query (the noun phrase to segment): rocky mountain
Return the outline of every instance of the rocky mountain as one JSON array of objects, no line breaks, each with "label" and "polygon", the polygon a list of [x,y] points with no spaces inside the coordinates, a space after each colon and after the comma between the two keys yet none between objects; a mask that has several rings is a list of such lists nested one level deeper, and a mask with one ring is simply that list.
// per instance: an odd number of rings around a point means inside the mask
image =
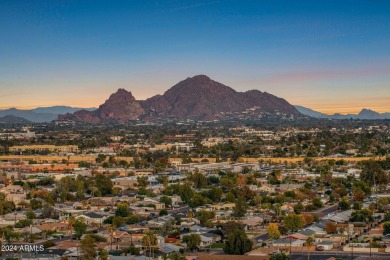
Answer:
[{"label": "rocky mountain", "polygon": [[64,115],[60,115],[58,118],[59,120],[70,119],[80,122],[89,123],[95,123],[111,121],[122,122],[127,122],[131,120],[135,120],[139,119],[141,115],[145,112],[140,102],[135,99],[131,93],[123,89],[119,89],[118,91],[110,96],[109,99],[96,110],[92,111],[82,110],[77,111],[74,113],[68,113]]},{"label": "rocky mountain", "polygon": [[[53,120],[57,119],[59,114],[72,113],[81,109],[82,108],[78,108],[66,106],[55,106],[51,107],[41,107],[29,110],[22,110],[14,108],[7,109],[3,110],[0,110],[0,117],[9,116],[13,116],[25,119],[29,121],[38,123],[45,122],[49,122]],[[86,110],[94,110],[97,108],[89,108]]]},{"label": "rocky mountain", "polygon": [[95,111],[78,111],[72,114],[68,114],[59,116],[60,120],[68,119],[80,122],[93,123],[105,122],[109,121],[124,122],[140,119],[140,120],[175,119],[179,120],[186,119],[207,121],[212,120],[241,119],[255,119],[273,116],[290,119],[296,117],[304,117],[293,106],[283,99],[264,92],[253,90],[245,92],[238,92],[231,88],[215,81],[204,75],[200,75],[183,80],[168,90],[162,95],[157,95],[143,101],[137,101],[130,92],[120,88],[116,93],[112,94],[108,100]]},{"label": "rocky mountain", "polygon": [[182,81],[171,88],[161,96],[153,97],[143,102],[144,107],[147,115],[152,117],[165,118],[173,118],[199,120],[206,120],[225,119],[231,117],[237,116],[246,110],[249,109],[257,115],[261,113],[274,113],[278,112],[299,116],[299,112],[286,101],[284,99],[278,98],[270,94],[261,92],[257,90],[253,90],[245,92],[238,92],[231,88],[215,81],[204,75],[199,75]]},{"label": "rocky mountain", "polygon": [[18,117],[10,115],[6,115],[8,116],[0,117],[0,124],[26,124],[31,123],[31,122],[23,118]]},{"label": "rocky mountain", "polygon": [[340,119],[360,119],[365,120],[386,119],[390,119],[390,113],[379,113],[375,111],[368,109],[363,109],[357,114],[343,114],[337,113],[330,115],[325,114],[305,107],[299,106],[295,106],[296,109],[301,113],[308,116],[316,118]]}]

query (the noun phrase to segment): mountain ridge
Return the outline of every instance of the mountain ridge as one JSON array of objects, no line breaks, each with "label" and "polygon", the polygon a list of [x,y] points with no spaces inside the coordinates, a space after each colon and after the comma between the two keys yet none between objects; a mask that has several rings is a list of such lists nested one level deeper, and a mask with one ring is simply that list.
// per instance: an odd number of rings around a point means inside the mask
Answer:
[{"label": "mountain ridge", "polygon": [[20,117],[18,117],[11,115],[5,115],[7,116],[0,117],[0,124],[27,124],[32,122],[30,121]]},{"label": "mountain ridge", "polygon": [[295,105],[295,108],[301,113],[308,116],[315,118],[339,119],[350,119],[375,120],[386,119],[390,119],[390,112],[380,113],[370,109],[364,108],[357,114],[345,114],[335,113],[331,115],[328,115],[303,106]]},{"label": "mountain ridge", "polygon": [[196,76],[187,78],[179,82],[167,90],[161,95],[156,95],[145,100],[136,100],[133,96],[131,92],[121,89],[114,93],[96,110],[91,112],[85,111],[78,111],[59,116],[58,120],[74,120],[79,122],[94,123],[114,121],[119,122],[125,122],[133,120],[141,120],[150,121],[162,119],[172,120],[175,119],[184,119],[201,121],[218,120],[241,118],[255,119],[272,116],[276,116],[289,118],[294,117],[304,117],[294,107],[285,100],[272,95],[268,93],[257,90],[252,90],[244,92],[238,92],[232,88],[209,78],[207,75],[198,75]]},{"label": "mountain ridge", "polygon": [[[76,107],[66,106],[52,106],[50,107],[40,107],[32,109],[22,109],[12,108],[0,110],[0,117],[13,116],[25,119],[32,122],[38,123],[49,122],[57,119],[58,115],[66,113],[72,113],[81,109]],[[84,108],[87,110],[97,109],[95,108]]]}]

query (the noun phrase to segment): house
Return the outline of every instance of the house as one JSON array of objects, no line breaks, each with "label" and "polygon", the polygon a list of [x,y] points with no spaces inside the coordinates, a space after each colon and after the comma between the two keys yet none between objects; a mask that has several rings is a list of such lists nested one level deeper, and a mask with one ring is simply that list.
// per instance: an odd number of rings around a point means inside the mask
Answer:
[{"label": "house", "polygon": [[294,233],[292,234],[287,236],[287,238],[296,240],[300,240],[307,241],[305,240],[309,237],[305,235],[300,233]]},{"label": "house", "polygon": [[163,244],[165,245],[160,245],[157,250],[161,253],[164,254],[176,253],[180,251],[180,249],[184,249],[185,248],[177,245],[171,244]]},{"label": "house", "polygon": [[326,251],[331,250],[333,249],[335,244],[333,242],[329,241],[325,241],[317,243],[317,248],[320,247],[321,247]]},{"label": "house", "polygon": [[24,193],[9,193],[7,194],[5,199],[8,201],[10,201],[17,205],[23,201],[27,200],[26,199],[26,193],[22,192]]},{"label": "house", "polygon": [[276,189],[275,186],[267,184],[265,184],[261,185],[258,189],[258,191],[260,191],[270,193],[274,193]]},{"label": "house", "polygon": [[239,221],[244,225],[247,226],[248,229],[251,229],[257,226],[259,226],[263,223],[263,219],[261,217],[257,217],[258,216],[254,217],[249,217]]},{"label": "house", "polygon": [[293,205],[289,204],[285,204],[281,206],[280,209],[283,212],[287,214],[294,213],[294,209]]},{"label": "house", "polygon": [[354,210],[346,210],[348,211],[344,211],[331,215],[329,215],[323,218],[323,220],[328,220],[337,223],[348,223],[350,218],[353,211]]},{"label": "house", "polygon": [[2,193],[8,194],[9,193],[24,193],[23,187],[19,185],[8,185],[8,186],[1,188],[0,191]]},{"label": "house", "polygon": [[205,247],[210,246],[210,245],[218,242],[222,240],[221,236],[216,234],[210,233],[202,233],[204,234],[200,234],[201,242],[200,246]]},{"label": "house", "polygon": [[195,233],[207,232],[211,230],[210,229],[199,225],[194,225],[190,227],[190,232]]},{"label": "house", "polygon": [[75,209],[79,209],[83,208],[83,204],[79,202],[76,201],[73,205],[74,210]]},{"label": "house", "polygon": [[57,222],[55,223],[49,223],[36,226],[39,229],[43,231],[48,231],[61,232],[65,231],[69,229],[69,225],[65,223]]},{"label": "house", "polygon": [[307,230],[310,230],[314,232],[314,236],[324,236],[328,233],[324,230],[325,229],[318,226],[313,225],[309,227],[308,226]]},{"label": "house", "polygon": [[300,247],[304,246],[305,242],[304,240],[284,238],[280,238],[272,242],[272,246],[279,247]]},{"label": "house", "polygon": [[144,204],[151,204],[155,205],[155,209],[158,210],[165,209],[165,204],[150,198],[145,198],[144,200]]},{"label": "house", "polygon": [[21,220],[25,220],[27,218],[25,214],[18,212],[13,212],[6,214],[2,216],[2,219],[6,221],[14,221],[16,222]]},{"label": "house", "polygon": [[94,212],[86,212],[88,213],[84,213],[78,216],[77,218],[83,218],[88,226],[89,223],[90,224],[97,224],[101,225],[103,222],[107,217]]}]

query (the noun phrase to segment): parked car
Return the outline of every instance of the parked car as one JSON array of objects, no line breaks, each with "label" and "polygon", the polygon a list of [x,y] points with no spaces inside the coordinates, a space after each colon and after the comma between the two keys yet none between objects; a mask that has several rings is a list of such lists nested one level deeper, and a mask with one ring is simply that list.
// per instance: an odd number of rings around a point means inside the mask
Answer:
[{"label": "parked car", "polygon": [[318,251],[324,251],[324,247],[322,246],[317,246],[316,249]]}]

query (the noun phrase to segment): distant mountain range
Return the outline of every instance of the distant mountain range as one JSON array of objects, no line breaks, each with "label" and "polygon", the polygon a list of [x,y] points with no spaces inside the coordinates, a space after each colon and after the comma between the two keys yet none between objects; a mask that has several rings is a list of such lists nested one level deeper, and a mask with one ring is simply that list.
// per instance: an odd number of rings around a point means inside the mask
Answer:
[{"label": "distant mountain range", "polygon": [[215,81],[204,75],[199,75],[184,80],[173,86],[162,95],[157,95],[145,100],[138,101],[133,97],[132,93],[124,89],[120,89],[109,97],[109,99],[96,110],[92,111],[81,110],[74,113],[70,113],[58,116],[60,120],[73,120],[79,122],[89,123],[114,122],[127,122],[133,120],[153,121],[158,120],[192,120],[203,121],[220,120],[243,119],[258,119],[269,118],[288,119],[304,117],[296,108],[283,99],[272,95],[268,93],[256,90],[252,90],[244,92],[238,92],[231,88]]},{"label": "distant mountain range", "polygon": [[[32,122],[36,122],[40,123],[45,122],[49,122],[53,120],[56,120],[59,114],[72,113],[83,108],[78,108],[67,106],[53,106],[51,107],[41,107],[29,110],[22,110],[14,108],[7,109],[3,110],[0,110],[0,117],[12,116],[25,119]],[[88,108],[85,110],[94,110],[97,108]]]},{"label": "distant mountain range", "polygon": [[390,119],[390,113],[379,113],[369,109],[363,109],[357,114],[344,114],[336,113],[332,115],[328,115],[305,107],[296,105],[295,108],[301,113],[308,116],[315,118],[319,118],[338,119],[358,119],[371,120],[386,119]]},{"label": "distant mountain range", "polygon": [[271,119],[293,120],[307,117],[333,119],[390,119],[390,113],[379,113],[365,108],[359,114],[337,114],[329,115],[301,106],[293,106],[283,99],[265,92],[254,90],[243,92],[238,92],[232,88],[215,81],[204,75],[199,75],[181,81],[169,89],[162,95],[157,95],[145,100],[136,100],[130,91],[120,89],[109,97],[99,108],[80,108],[64,106],[41,107],[29,110],[22,110],[14,108],[0,110],[0,123],[8,123],[49,122],[57,119],[62,120],[73,120],[77,122],[90,123],[118,122],[122,123],[137,120],[147,121],[166,120],[192,120],[201,121],[224,120],[234,120],[241,119],[248,120]]},{"label": "distant mountain range", "polygon": [[7,124],[5,125],[12,124],[26,124],[31,123],[31,122],[23,118],[18,117],[11,115],[6,115],[8,116],[0,117],[0,124]]}]

